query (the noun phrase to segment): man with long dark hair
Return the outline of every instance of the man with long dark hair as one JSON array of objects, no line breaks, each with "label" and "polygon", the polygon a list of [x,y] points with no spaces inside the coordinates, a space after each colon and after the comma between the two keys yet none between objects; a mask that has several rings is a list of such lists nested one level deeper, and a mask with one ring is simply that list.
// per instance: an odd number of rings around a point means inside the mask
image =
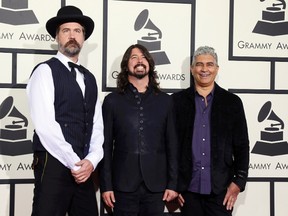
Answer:
[{"label": "man with long dark hair", "polygon": [[125,215],[141,215],[158,216],[163,215],[165,201],[169,201],[173,199],[178,195],[176,191],[177,181],[177,142],[173,109],[173,104],[170,96],[160,90],[155,69],[155,64],[153,59],[145,47],[138,44],[129,47],[124,54],[121,64],[121,71],[117,78],[117,90],[105,97],[103,104],[104,136],[104,157],[101,163],[100,174],[101,179],[100,184],[103,199],[107,206],[113,208],[114,212],[114,216]]}]

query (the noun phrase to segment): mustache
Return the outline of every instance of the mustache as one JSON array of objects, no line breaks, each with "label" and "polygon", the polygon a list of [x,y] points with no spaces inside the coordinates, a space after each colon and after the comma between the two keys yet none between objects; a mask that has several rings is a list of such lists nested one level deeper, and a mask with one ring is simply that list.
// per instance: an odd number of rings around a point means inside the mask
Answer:
[{"label": "mustache", "polygon": [[65,45],[65,49],[66,48],[71,45],[74,45],[78,47],[79,48],[80,48],[80,44],[74,39],[70,39]]},{"label": "mustache", "polygon": [[135,69],[140,66],[141,66],[145,69],[146,69],[146,65],[142,64],[143,63],[139,63],[135,65],[134,68]]}]

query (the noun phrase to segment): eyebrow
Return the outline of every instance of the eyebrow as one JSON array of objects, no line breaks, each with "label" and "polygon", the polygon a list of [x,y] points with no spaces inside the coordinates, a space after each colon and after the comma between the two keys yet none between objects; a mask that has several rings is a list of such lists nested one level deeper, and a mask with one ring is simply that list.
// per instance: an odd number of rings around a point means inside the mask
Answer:
[{"label": "eyebrow", "polygon": [[209,61],[211,62],[203,62],[199,61],[199,62],[194,63],[197,64],[214,64],[215,65],[217,63],[213,62]]}]

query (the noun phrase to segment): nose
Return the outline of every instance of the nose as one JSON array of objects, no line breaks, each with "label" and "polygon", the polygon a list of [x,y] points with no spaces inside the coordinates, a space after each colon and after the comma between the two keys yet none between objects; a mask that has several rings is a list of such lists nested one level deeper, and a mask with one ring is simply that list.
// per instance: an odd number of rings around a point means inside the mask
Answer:
[{"label": "nose", "polygon": [[141,57],[138,57],[138,62],[141,63],[143,62],[143,57],[139,56]]},{"label": "nose", "polygon": [[202,71],[207,71],[208,69],[208,67],[205,63],[202,67]]},{"label": "nose", "polygon": [[77,34],[72,30],[70,30],[69,33],[69,38],[75,38],[75,34]]},{"label": "nose", "polygon": [[69,35],[70,38],[75,38],[74,33],[71,31]]}]

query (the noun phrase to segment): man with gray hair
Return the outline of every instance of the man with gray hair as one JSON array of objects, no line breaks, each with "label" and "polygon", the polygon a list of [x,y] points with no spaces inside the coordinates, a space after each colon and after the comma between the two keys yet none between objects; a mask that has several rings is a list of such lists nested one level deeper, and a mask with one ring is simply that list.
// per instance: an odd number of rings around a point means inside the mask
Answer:
[{"label": "man with gray hair", "polygon": [[193,84],[189,88],[173,94],[175,104],[176,120],[176,124],[180,148],[179,174],[178,181],[178,190],[180,194],[178,200],[181,206],[181,212],[183,216],[194,214],[198,216],[231,216],[233,208],[239,193],[245,189],[248,174],[249,158],[249,144],[246,119],[242,102],[239,97],[221,88],[215,81],[219,68],[217,55],[213,47],[203,46],[197,49],[194,53],[191,68],[191,72],[193,76]]}]

